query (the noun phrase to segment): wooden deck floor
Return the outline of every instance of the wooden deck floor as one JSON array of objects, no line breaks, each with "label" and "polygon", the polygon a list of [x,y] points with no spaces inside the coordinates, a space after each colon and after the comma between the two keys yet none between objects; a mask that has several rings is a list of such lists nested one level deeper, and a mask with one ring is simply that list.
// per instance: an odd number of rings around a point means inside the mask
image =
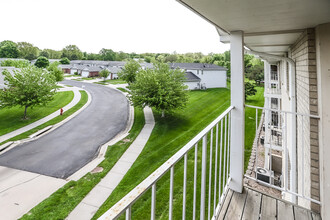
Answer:
[{"label": "wooden deck floor", "polygon": [[316,214],[311,211],[295,205],[291,203],[271,197],[261,193],[245,187],[242,194],[235,192],[231,190],[228,191],[221,208],[220,213],[218,220],[226,219],[231,220],[241,219],[246,220],[266,220],[270,219],[287,220],[321,220],[320,214]]}]

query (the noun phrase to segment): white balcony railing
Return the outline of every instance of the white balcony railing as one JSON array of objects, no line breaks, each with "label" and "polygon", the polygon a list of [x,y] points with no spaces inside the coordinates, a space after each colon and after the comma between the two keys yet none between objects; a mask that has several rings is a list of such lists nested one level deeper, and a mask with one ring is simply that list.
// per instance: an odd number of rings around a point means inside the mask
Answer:
[{"label": "white balcony railing", "polygon": [[[133,204],[137,202],[147,191],[151,189],[151,202],[150,215],[151,219],[155,219],[157,214],[157,205],[156,201],[157,193],[157,183],[162,184],[158,182],[165,174],[170,173],[169,178],[169,203],[168,211],[169,219],[173,219],[173,200],[174,196],[178,196],[178,193],[173,194],[175,169],[176,165],[180,168],[178,163],[183,161],[183,180],[182,191],[179,192],[182,197],[182,219],[194,219],[198,218],[203,219],[214,219],[219,213],[221,204],[231,178],[229,172],[230,154],[231,112],[234,107],[230,107],[176,153],[136,187],[105,213],[98,219],[116,219],[122,215],[127,219],[131,219],[135,210]],[[187,190],[192,190],[187,187],[187,176],[194,177],[188,181],[193,181],[193,201],[187,201]],[[187,166],[188,158],[194,158],[194,165]],[[186,209],[192,210],[192,216],[186,216]],[[175,215],[175,219],[180,218]],[[200,172],[197,168],[201,168]]]},{"label": "white balcony railing", "polygon": [[[244,176],[258,182],[281,191],[284,198],[300,205],[307,204],[311,202],[318,204],[320,204],[320,199],[316,195],[312,196],[311,187],[311,172],[313,169],[311,162],[311,146],[312,140],[311,129],[318,126],[319,116],[271,109],[263,108],[254,106],[246,105],[246,107],[256,109],[256,116],[259,111],[263,111],[265,116],[264,124],[265,128],[261,133],[264,138],[264,143],[256,147],[256,159],[258,164],[258,161],[262,161],[259,165],[263,163],[263,168],[270,170],[270,174],[276,172],[272,163],[273,161],[273,157],[281,158],[281,170],[278,174],[278,181],[271,182],[271,178],[276,178],[276,176],[270,177],[268,182],[261,181],[254,176]],[[266,116],[271,116],[275,111],[278,116],[278,126],[272,125],[274,118]],[[257,166],[254,166],[255,172],[257,174]],[[258,121],[256,117],[256,126],[258,126]],[[303,205],[307,208],[308,208],[308,205]],[[265,157],[260,160],[260,157]]]},{"label": "white balcony railing", "polygon": [[281,89],[279,88],[265,88],[265,93],[271,95],[281,95]]}]

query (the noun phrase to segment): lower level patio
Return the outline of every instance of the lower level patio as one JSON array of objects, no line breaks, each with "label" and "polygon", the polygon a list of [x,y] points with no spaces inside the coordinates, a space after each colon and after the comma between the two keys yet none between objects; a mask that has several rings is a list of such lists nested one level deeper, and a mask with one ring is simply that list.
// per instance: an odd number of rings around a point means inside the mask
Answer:
[{"label": "lower level patio", "polygon": [[238,219],[251,220],[275,219],[282,220],[321,220],[320,215],[301,207],[295,205],[286,201],[272,197],[254,190],[245,186],[242,193],[238,193],[233,191],[229,189],[224,199],[223,205],[221,207],[220,211],[219,220],[226,219],[234,220]]}]

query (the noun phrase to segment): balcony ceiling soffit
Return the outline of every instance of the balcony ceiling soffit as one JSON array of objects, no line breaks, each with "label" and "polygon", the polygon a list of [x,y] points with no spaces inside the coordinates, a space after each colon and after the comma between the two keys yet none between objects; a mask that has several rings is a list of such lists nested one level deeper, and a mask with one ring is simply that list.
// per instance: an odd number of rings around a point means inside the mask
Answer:
[{"label": "balcony ceiling soffit", "polygon": [[221,42],[225,43],[229,43],[229,37],[228,35],[231,31],[240,30],[244,31],[244,41],[246,46],[256,51],[279,55],[283,55],[288,49],[297,39],[306,28],[314,27],[319,24],[330,22],[330,0],[319,0],[315,1],[307,0],[281,0],[271,1],[249,0],[194,0],[176,0],[214,25],[219,33]]}]

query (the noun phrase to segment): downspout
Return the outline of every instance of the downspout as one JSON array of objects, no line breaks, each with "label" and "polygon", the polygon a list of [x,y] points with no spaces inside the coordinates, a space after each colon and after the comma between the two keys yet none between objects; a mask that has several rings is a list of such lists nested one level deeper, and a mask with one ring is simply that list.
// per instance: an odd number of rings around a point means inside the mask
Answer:
[{"label": "downspout", "polygon": [[[290,107],[290,111],[292,112],[296,112],[296,102],[295,89],[296,91],[295,83],[296,79],[295,78],[296,69],[294,60],[290,58],[265,53],[244,49],[245,53],[258,56],[265,57],[278,60],[283,60],[289,63],[289,77],[290,85],[289,89]],[[293,192],[298,193],[296,188],[297,182],[296,183],[297,175],[297,162],[296,133],[296,118],[294,114],[293,114],[291,118],[291,125],[292,123],[291,132],[292,136],[291,143],[291,150],[292,154],[291,161],[292,167],[290,175],[290,190]],[[297,203],[297,197],[293,195],[292,194],[291,201],[291,202],[296,203]]]}]

